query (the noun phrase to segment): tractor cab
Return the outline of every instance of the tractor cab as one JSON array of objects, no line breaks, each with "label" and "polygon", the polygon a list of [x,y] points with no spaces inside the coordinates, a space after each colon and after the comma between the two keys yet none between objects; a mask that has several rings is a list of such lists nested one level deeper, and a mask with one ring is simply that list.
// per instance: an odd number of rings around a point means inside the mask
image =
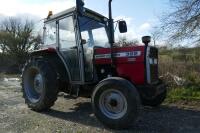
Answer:
[{"label": "tractor cab", "polygon": [[51,11],[45,21],[44,28],[44,43],[42,48],[47,48],[51,47],[56,49],[58,54],[62,59],[64,63],[70,74],[69,76],[72,83],[77,83],[79,84],[87,82],[96,82],[98,78],[94,76],[94,67],[93,63],[94,59],[94,50],[100,48],[110,48],[111,46],[109,38],[111,37],[109,25],[109,19],[91,10],[84,8],[84,14],[79,14],[76,8],[72,8],[55,15],[53,16]]}]

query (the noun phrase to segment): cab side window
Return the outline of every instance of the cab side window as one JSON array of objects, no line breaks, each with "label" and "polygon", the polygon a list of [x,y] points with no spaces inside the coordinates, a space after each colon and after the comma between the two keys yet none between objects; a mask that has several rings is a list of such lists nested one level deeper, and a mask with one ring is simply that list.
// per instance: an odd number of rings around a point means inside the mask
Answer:
[{"label": "cab side window", "polygon": [[44,29],[44,45],[49,45],[56,44],[56,22],[54,22],[56,21],[45,24]]},{"label": "cab side window", "polygon": [[63,49],[69,49],[75,46],[76,46],[75,33],[74,29],[73,20],[72,16],[68,17],[67,17],[63,19],[59,20],[59,38],[60,48]]}]

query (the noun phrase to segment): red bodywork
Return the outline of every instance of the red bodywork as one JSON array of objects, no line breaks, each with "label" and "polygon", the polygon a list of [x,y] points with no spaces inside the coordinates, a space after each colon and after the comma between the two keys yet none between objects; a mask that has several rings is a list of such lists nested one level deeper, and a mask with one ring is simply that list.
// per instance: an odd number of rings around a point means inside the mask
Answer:
[{"label": "red bodywork", "polygon": [[[117,48],[113,48],[114,63],[117,69],[118,76],[128,79],[134,83],[134,84],[141,85],[145,83],[145,64],[144,60],[145,52],[145,46],[136,46],[132,47],[127,47]],[[111,58],[108,56],[111,52],[110,48],[97,48],[99,49],[95,49],[95,62],[96,65],[100,65],[111,64]],[[131,55],[126,53],[131,53],[129,52],[134,52],[139,53],[137,52],[141,53],[137,55]],[[118,56],[117,57],[117,53],[122,53],[120,54],[122,55],[118,54]],[[100,58],[96,57],[97,56],[101,56]],[[102,56],[103,54],[105,56]],[[106,56],[107,53],[107,58]]]},{"label": "red bodywork", "polygon": [[46,53],[52,53],[56,52],[56,49],[54,48],[48,47],[50,48],[45,48],[38,50],[33,51],[32,53],[41,53],[39,52]]}]

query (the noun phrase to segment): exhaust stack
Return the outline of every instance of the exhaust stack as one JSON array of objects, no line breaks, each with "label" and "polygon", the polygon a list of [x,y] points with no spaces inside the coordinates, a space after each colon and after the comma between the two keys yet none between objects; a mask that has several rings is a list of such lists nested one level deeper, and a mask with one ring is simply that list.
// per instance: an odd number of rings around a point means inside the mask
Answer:
[{"label": "exhaust stack", "polygon": [[110,34],[110,39],[109,40],[112,48],[114,41],[114,28],[113,24],[112,11],[112,0],[109,0],[109,20]]}]

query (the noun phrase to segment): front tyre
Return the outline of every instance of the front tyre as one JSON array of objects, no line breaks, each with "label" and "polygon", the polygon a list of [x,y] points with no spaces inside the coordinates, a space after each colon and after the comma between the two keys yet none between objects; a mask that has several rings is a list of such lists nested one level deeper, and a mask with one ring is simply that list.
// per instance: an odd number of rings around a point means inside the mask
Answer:
[{"label": "front tyre", "polygon": [[163,103],[166,98],[167,94],[167,90],[165,89],[164,91],[152,99],[148,99],[142,98],[142,102],[144,106],[148,106],[155,107],[159,106]]},{"label": "front tyre", "polygon": [[124,79],[120,78],[108,78],[99,83],[96,87],[94,93],[93,91],[92,99],[92,103],[94,112],[96,116],[104,125],[114,129],[121,129],[128,128],[137,118],[139,113],[140,107],[140,100],[139,95],[135,87],[128,81]]},{"label": "front tyre", "polygon": [[48,62],[42,59],[37,59],[39,60],[29,60],[29,62],[25,64],[25,66],[23,70],[22,79],[22,88],[23,96],[25,100],[25,102],[28,106],[30,108],[36,111],[41,111],[49,109],[50,107],[54,105],[54,103],[57,99],[58,90],[57,85],[58,87],[57,75],[55,71]]}]

